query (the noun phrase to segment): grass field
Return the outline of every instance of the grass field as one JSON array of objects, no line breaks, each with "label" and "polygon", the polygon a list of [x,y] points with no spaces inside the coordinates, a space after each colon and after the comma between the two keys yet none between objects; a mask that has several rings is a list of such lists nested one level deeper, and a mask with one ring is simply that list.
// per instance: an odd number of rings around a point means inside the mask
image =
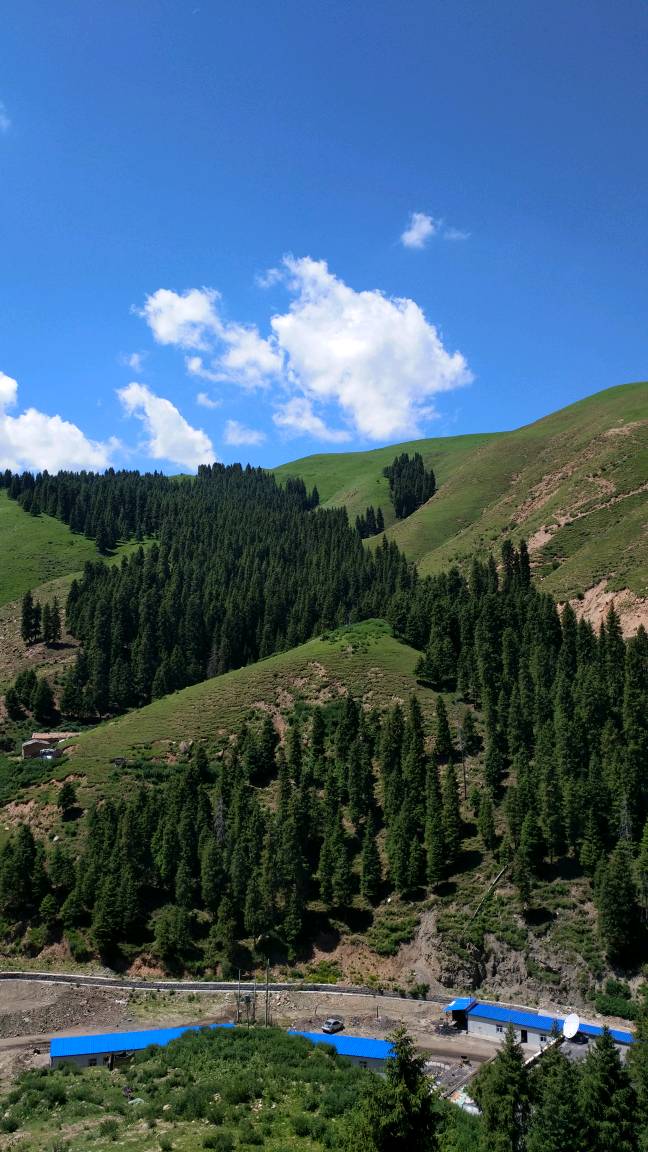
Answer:
[{"label": "grass field", "polygon": [[[506,534],[531,540],[538,576],[557,597],[573,596],[607,577],[612,588],[628,587],[638,595],[648,595],[648,383],[637,383],[606,390],[518,430],[506,433],[424,440],[366,452],[312,456],[277,469],[277,475],[301,475],[309,486],[317,484],[323,504],[346,504],[352,519],[370,503],[382,505],[389,534],[426,574],[498,548]],[[382,469],[400,451],[420,451],[426,463],[434,467],[439,487],[433,499],[404,521],[395,522]]]},{"label": "grass field", "polygon": [[404,702],[415,688],[429,717],[436,695],[430,690],[417,688],[414,670],[419,653],[392,637],[389,627],[381,621],[370,621],[339,630],[278,655],[183,690],[82,734],[69,757],[69,770],[86,775],[91,789],[95,783],[118,787],[125,769],[109,767],[113,757],[135,758],[155,752],[166,755],[169,742],[191,739],[213,743],[238,728],[245,718],[269,706],[278,716],[300,706],[300,702],[324,703],[349,691],[356,697],[362,698],[367,706],[383,706],[401,698]]},{"label": "grass field", "polygon": [[19,598],[28,590],[60,576],[79,571],[87,560],[99,558],[95,542],[70,532],[68,527],[57,519],[44,515],[33,517],[28,514],[2,490],[0,494],[0,536],[3,558],[0,567],[0,605]]}]

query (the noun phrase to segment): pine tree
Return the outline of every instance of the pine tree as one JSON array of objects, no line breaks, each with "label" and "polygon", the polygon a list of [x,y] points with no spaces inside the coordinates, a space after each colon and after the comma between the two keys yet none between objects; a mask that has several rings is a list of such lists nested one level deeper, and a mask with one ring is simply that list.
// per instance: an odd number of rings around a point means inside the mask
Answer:
[{"label": "pine tree", "polygon": [[614,963],[633,962],[636,958],[637,930],[640,919],[640,914],[634,882],[634,872],[632,852],[628,842],[620,841],[612,853],[603,874],[598,893],[599,931],[609,959]]},{"label": "pine tree", "polygon": [[23,596],[21,607],[21,636],[24,643],[28,645],[32,644],[38,636],[40,628],[40,608],[35,602],[31,591],[29,589]]},{"label": "pine tree", "polygon": [[643,1149],[648,1147],[648,985],[644,984],[640,991],[640,1000],[639,1011],[635,1029],[634,1042],[629,1050],[627,1066],[636,1092],[638,1104],[638,1118],[641,1137],[639,1146]]},{"label": "pine tree", "polygon": [[443,835],[447,863],[450,870],[456,864],[459,852],[461,837],[461,821],[456,774],[452,763],[448,763],[444,775],[442,793],[443,825]]},{"label": "pine tree", "polygon": [[587,1152],[635,1152],[639,1147],[636,1119],[637,1107],[636,1097],[627,1071],[623,1065],[610,1032],[606,1028],[590,1049],[582,1067],[578,1097],[583,1120],[582,1139]]},{"label": "pine tree", "polygon": [[529,1091],[528,1076],[521,1047],[516,1041],[513,1027],[510,1023],[506,1028],[505,1040],[495,1059],[486,1064],[472,1083],[471,1092],[481,1109],[484,1152],[521,1152],[524,1146],[529,1114]]},{"label": "pine tree", "polygon": [[480,798],[478,820],[478,828],[481,839],[485,849],[492,852],[496,845],[496,835],[492,797],[489,789],[484,789],[481,793]]},{"label": "pine tree", "polygon": [[443,811],[437,769],[433,766],[429,774],[426,803],[425,843],[426,853],[426,873],[427,883],[433,888],[444,879],[446,868],[446,853],[444,839]]},{"label": "pine tree", "polygon": [[361,894],[368,902],[372,903],[378,898],[381,882],[381,863],[377,843],[375,821],[371,810],[367,818],[363,838],[361,860],[361,873],[360,888]]},{"label": "pine tree", "polygon": [[44,676],[38,680],[32,700],[32,708],[34,717],[38,723],[48,724],[53,720],[55,712],[55,706],[53,693],[48,680]]},{"label": "pine tree", "polygon": [[345,1152],[429,1152],[437,1147],[437,1134],[443,1122],[436,1099],[424,1070],[424,1057],[415,1052],[413,1042],[403,1027],[388,1037],[392,1044],[393,1054],[387,1062],[385,1079],[376,1076],[368,1078],[358,1107],[348,1116],[342,1129],[340,1147]]},{"label": "pine tree", "polygon": [[451,733],[445,703],[442,696],[438,694],[436,702],[436,720],[434,746],[437,759],[442,762],[451,760],[454,752]]},{"label": "pine tree", "polygon": [[109,874],[104,880],[100,887],[94,909],[92,924],[92,934],[95,944],[102,959],[110,957],[116,948],[119,937],[121,925],[121,911],[119,905],[119,893],[117,884],[114,876]]},{"label": "pine tree", "polygon": [[578,1100],[579,1075],[576,1067],[554,1043],[544,1053],[531,1074],[531,1095],[533,1102],[532,1117],[526,1144],[526,1152],[586,1152],[581,1141],[583,1122]]}]

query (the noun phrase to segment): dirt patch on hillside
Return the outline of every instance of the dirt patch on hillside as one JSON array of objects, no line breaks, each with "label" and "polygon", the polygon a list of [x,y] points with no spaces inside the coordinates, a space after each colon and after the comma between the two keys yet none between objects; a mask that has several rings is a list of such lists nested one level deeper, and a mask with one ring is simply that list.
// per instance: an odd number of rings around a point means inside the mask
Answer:
[{"label": "dirt patch on hillside", "polygon": [[621,425],[612,427],[602,434],[607,438],[618,436],[626,436],[628,435],[637,428],[643,426],[647,421],[634,421]]},{"label": "dirt patch on hillside", "polygon": [[20,633],[21,615],[21,601],[14,601],[0,607],[0,684],[12,681],[19,672],[32,668],[38,672],[52,675],[70,663],[75,659],[78,643],[70,634],[65,631],[59,644],[49,647],[39,643],[27,647],[22,640]]},{"label": "dirt patch on hillside", "polygon": [[586,591],[581,598],[574,598],[570,603],[578,619],[586,618],[597,631],[605,618],[612,603],[620,618],[621,626],[624,636],[634,635],[642,624],[648,630],[648,598],[639,597],[627,588],[620,591],[608,590],[606,578]]}]

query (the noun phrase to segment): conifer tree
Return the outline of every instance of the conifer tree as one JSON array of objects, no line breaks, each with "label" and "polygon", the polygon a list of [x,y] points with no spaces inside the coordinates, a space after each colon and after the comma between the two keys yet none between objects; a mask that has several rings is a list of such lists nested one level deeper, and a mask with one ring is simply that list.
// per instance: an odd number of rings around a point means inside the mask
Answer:
[{"label": "conifer tree", "polygon": [[479,806],[478,823],[478,828],[481,839],[484,846],[487,851],[493,851],[496,844],[496,835],[492,797],[489,789],[485,788],[481,793]]},{"label": "conifer tree", "polygon": [[458,857],[461,837],[461,819],[456,775],[453,763],[448,763],[444,773],[442,794],[443,824],[443,836],[447,863],[450,870],[455,865]]},{"label": "conifer tree", "polygon": [[619,841],[604,869],[598,892],[599,931],[609,959],[614,963],[632,962],[635,958],[635,953],[640,914],[634,882],[634,871],[631,847],[627,841]]},{"label": "conifer tree", "polygon": [[363,897],[371,903],[375,901],[380,891],[381,879],[381,866],[376,837],[376,828],[373,814],[370,810],[367,818],[363,838],[361,860],[361,871],[360,890]]},{"label": "conifer tree", "polygon": [[579,1102],[583,1122],[582,1139],[587,1152],[635,1152],[639,1148],[636,1118],[637,1108],[636,1096],[627,1071],[621,1062],[620,1057],[610,1032],[606,1028],[591,1047],[583,1064],[579,1088]]},{"label": "conifer tree", "polygon": [[528,1074],[524,1066],[524,1058],[521,1047],[516,1041],[513,1026],[508,1024],[504,1042],[495,1058],[484,1066],[472,1083],[471,1091],[482,1112],[483,1152],[520,1152],[524,1147],[529,1115],[529,1093]]},{"label": "conifer tree", "polygon": [[454,750],[448,718],[444,700],[442,696],[438,695],[436,701],[436,719],[434,741],[434,745],[435,753],[439,762],[444,762],[452,759]]},{"label": "conifer tree", "polygon": [[579,1077],[577,1067],[565,1055],[559,1046],[553,1044],[547,1048],[531,1075],[531,1097],[534,1101],[525,1152],[587,1152],[582,1143],[583,1117],[579,1106],[578,1093]]},{"label": "conifer tree", "polygon": [[425,840],[426,856],[426,872],[427,882],[430,886],[434,887],[442,881],[445,875],[446,865],[446,853],[444,839],[443,810],[437,770],[433,765],[430,771],[428,781],[426,804]]},{"label": "conifer tree", "polygon": [[53,720],[55,712],[55,706],[53,693],[48,680],[44,677],[38,679],[37,685],[32,698],[32,708],[36,722],[48,724]]}]

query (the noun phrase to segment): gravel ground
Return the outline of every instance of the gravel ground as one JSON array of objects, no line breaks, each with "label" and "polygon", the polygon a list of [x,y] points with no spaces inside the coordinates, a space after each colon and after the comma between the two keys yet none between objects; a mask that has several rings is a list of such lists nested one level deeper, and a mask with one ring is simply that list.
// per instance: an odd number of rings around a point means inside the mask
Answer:
[{"label": "gravel ground", "polygon": [[[15,981],[0,981],[0,1080],[5,1083],[25,1067],[47,1065],[48,1040],[53,1035],[126,1030],[236,1020],[236,996],[235,992],[182,994],[120,991],[108,989]],[[294,992],[269,993],[269,1021],[279,1027],[318,1032],[327,1016],[340,1016],[348,1033],[382,1038],[402,1023],[408,1028],[418,1046],[434,1060],[454,1066],[463,1059],[477,1065],[494,1054],[491,1043],[452,1032],[445,1024],[440,1006],[431,1003],[383,998],[375,995]],[[265,997],[261,986],[257,992],[256,1015],[257,1025],[265,1020]],[[243,1008],[241,1018],[244,1023],[247,1015]]]}]

